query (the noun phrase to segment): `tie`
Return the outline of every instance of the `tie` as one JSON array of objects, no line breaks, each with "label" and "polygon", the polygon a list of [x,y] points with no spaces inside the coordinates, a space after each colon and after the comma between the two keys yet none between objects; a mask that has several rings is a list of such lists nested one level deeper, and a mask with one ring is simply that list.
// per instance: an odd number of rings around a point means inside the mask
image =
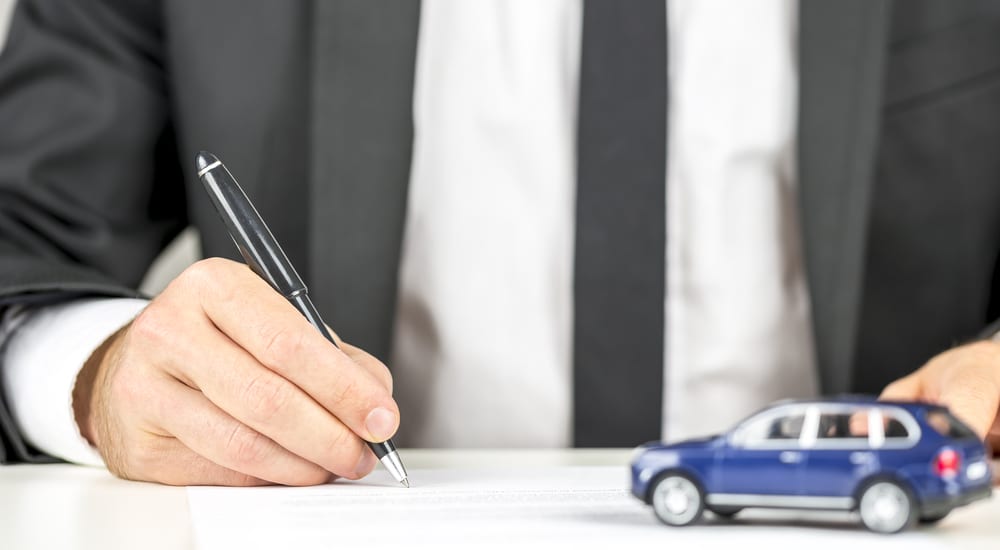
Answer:
[{"label": "tie", "polygon": [[664,354],[665,218],[667,94],[666,8],[664,0],[622,2],[614,0],[585,0],[580,80],[577,154],[578,169],[574,301],[574,442],[577,447],[633,446],[660,437]]}]

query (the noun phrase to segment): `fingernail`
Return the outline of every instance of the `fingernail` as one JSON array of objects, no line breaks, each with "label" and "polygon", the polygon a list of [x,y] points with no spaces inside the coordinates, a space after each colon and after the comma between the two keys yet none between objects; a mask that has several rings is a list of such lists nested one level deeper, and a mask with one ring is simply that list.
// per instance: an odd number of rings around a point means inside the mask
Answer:
[{"label": "fingernail", "polygon": [[362,455],[355,468],[354,473],[355,478],[361,478],[367,475],[375,468],[376,458],[372,453],[367,450],[365,450]]},{"label": "fingernail", "polygon": [[387,409],[379,407],[371,411],[368,415],[365,422],[365,426],[369,433],[372,440],[376,442],[381,442],[390,438],[395,431],[396,423],[396,415]]}]

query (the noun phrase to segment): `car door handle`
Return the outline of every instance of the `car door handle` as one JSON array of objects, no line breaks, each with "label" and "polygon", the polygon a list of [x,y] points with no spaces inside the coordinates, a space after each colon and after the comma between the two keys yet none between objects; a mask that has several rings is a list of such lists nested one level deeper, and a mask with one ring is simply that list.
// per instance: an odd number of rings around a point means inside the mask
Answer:
[{"label": "car door handle", "polygon": [[849,459],[851,463],[857,465],[861,465],[866,464],[870,462],[874,459],[874,454],[867,452],[854,452],[850,454]]},{"label": "car door handle", "polygon": [[800,463],[804,455],[800,452],[792,451],[785,451],[780,453],[779,460],[783,463],[790,464]]}]

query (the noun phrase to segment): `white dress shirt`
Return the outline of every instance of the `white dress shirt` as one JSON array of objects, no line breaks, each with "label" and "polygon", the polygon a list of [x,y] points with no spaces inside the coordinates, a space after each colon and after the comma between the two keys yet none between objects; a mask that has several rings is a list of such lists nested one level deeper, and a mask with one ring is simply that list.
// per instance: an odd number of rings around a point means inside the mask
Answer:
[{"label": "white dress shirt", "polygon": [[103,465],[102,458],[81,435],[75,420],[72,401],[72,393],[78,373],[85,362],[102,342],[137,315],[146,304],[145,300],[129,299],[89,299],[44,308],[7,320],[16,330],[5,346],[3,366],[0,373],[12,412],[26,440],[51,455],[80,464]]},{"label": "white dress shirt", "polygon": [[[392,366],[403,417],[399,443],[435,447],[559,447],[571,443],[571,363],[576,113],[582,9],[581,0],[520,1],[498,0],[425,0],[422,4],[414,102],[415,144],[400,279],[400,292]],[[668,213],[664,436],[671,439],[717,431],[776,398],[814,395],[816,388],[808,304],[797,223],[794,156],[796,101],[796,1],[669,0],[670,82]],[[8,399],[29,442],[54,455],[82,461],[67,410],[74,377],[87,354],[63,351],[50,344],[78,332],[82,350],[91,350],[138,310],[101,311],[100,303],[84,303],[34,312],[12,335],[3,361]],[[105,331],[80,332],[104,316]]]},{"label": "white dress shirt", "polygon": [[795,164],[797,108],[797,2],[793,0],[759,0],[752,3],[724,0],[674,0],[668,3],[670,108],[668,174],[667,332],[665,352],[665,434],[670,440],[720,431],[749,413],[776,399],[814,396],[818,387],[811,327],[811,315],[800,242]]}]

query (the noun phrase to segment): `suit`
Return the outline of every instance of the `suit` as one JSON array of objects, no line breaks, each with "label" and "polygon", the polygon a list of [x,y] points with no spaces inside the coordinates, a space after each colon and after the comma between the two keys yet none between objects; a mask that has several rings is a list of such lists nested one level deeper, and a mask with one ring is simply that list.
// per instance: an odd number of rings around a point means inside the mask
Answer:
[{"label": "suit", "polygon": [[[82,295],[129,296],[155,255],[186,224],[199,227],[205,255],[234,257],[235,251],[196,179],[192,159],[199,148],[212,147],[239,177],[306,280],[338,282],[314,288],[314,300],[342,335],[381,358],[388,356],[413,133],[411,108],[419,5],[415,2],[105,1],[84,7],[56,0],[24,0],[17,8],[7,49],[0,60],[0,254],[0,305],[59,301]],[[798,163],[801,220],[822,391],[877,392],[885,383],[912,370],[935,353],[983,331],[1000,310],[997,258],[1000,244],[1000,108],[1000,5],[990,2],[802,1],[800,14]],[[0,438],[5,461],[39,459],[22,441],[0,402]],[[326,239],[327,235],[358,235],[351,239]]]}]

